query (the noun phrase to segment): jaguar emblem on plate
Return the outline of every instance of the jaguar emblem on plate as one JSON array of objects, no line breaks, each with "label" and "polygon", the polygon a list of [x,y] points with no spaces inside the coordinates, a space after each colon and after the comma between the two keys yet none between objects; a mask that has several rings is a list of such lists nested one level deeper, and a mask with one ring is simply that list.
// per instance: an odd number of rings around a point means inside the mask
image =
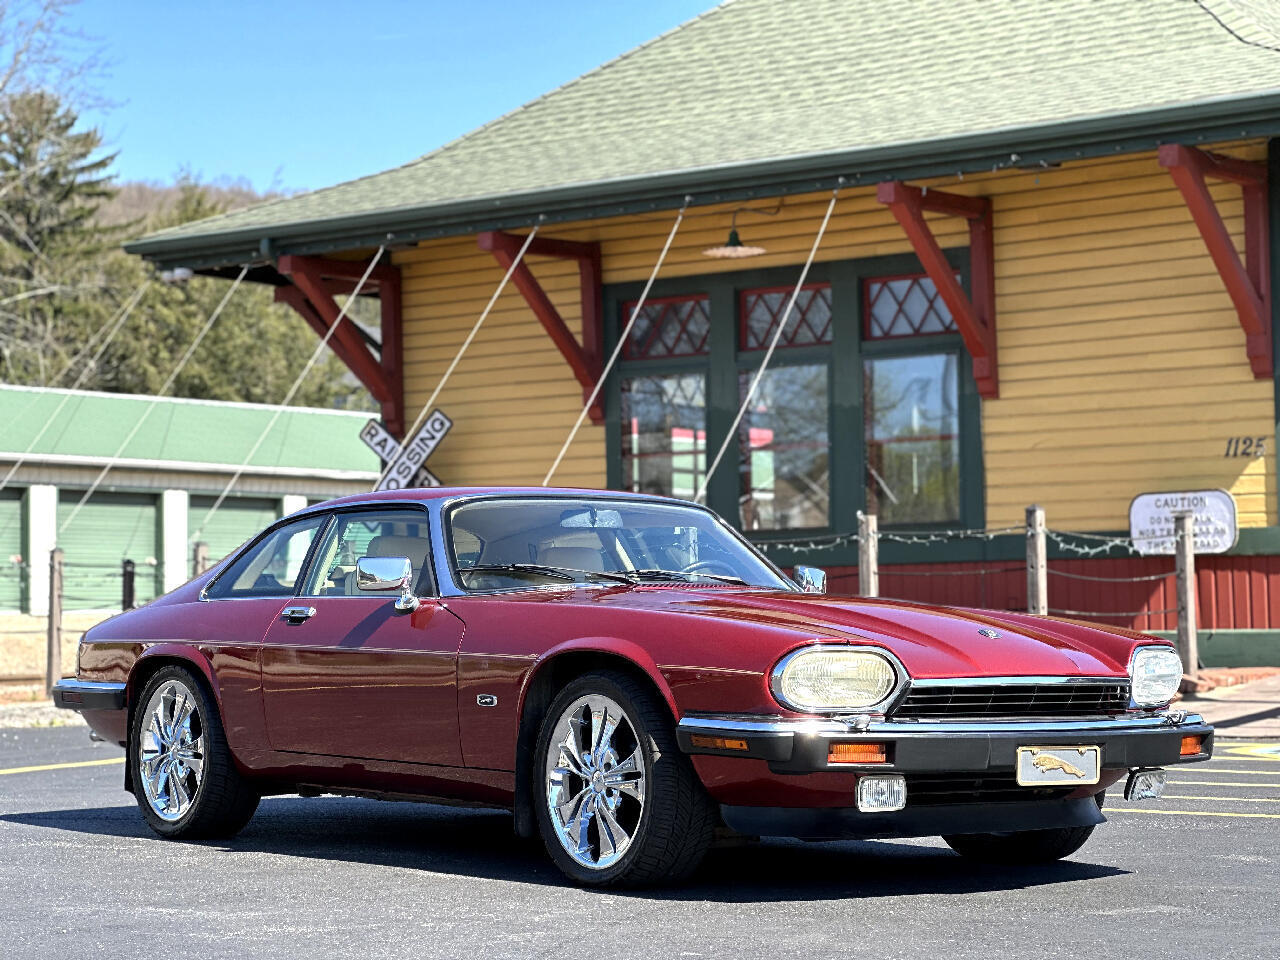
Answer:
[{"label": "jaguar emblem on plate", "polygon": [[1017,754],[1017,782],[1023,786],[1074,784],[1084,785],[1098,783],[1100,776],[1100,748],[1092,745],[1078,746],[1073,745],[1057,747],[1039,746],[1019,747]]}]

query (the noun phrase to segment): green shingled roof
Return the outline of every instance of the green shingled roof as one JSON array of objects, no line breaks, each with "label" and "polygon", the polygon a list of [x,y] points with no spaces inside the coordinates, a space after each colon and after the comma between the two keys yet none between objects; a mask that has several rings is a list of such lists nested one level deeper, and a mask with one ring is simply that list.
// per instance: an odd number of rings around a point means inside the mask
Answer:
[{"label": "green shingled roof", "polygon": [[[0,388],[0,462],[25,453],[29,462],[63,458],[75,460],[113,457],[151,403],[156,405],[139,430],[119,454],[122,460],[148,461],[155,469],[172,468],[173,464],[239,466],[279,408],[272,406],[4,386]],[[369,414],[287,407],[250,461],[250,467],[312,471],[318,476],[352,473],[352,479],[375,475],[380,463],[358,435]]]},{"label": "green shingled roof", "polygon": [[1071,143],[1072,131],[1123,135],[1136,130],[1167,131],[1211,121],[1280,123],[1280,13],[1272,0],[854,0],[733,0],[421,158],[383,173],[155,233],[128,248],[160,261],[229,262],[261,252],[306,251],[308,241],[377,243],[391,230],[401,239],[434,222],[465,232],[502,213],[545,214],[586,196],[610,201],[644,196],[647,188],[704,191],[747,171],[820,169],[799,159],[824,159],[833,172],[901,176],[898,160],[945,157],[962,146],[1049,142]]}]

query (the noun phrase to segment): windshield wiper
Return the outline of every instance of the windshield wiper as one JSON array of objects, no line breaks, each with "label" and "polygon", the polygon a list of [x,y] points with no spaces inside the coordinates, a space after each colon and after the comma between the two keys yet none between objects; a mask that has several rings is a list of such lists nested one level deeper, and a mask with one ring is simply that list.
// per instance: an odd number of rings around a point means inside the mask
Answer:
[{"label": "windshield wiper", "polygon": [[476,572],[485,573],[507,573],[539,575],[574,583],[581,578],[597,578],[630,584],[634,582],[631,578],[620,573],[611,573],[529,563],[509,563],[507,564],[483,564],[459,568],[459,572],[463,574]]},{"label": "windshield wiper", "polygon": [[734,584],[747,585],[746,581],[736,576],[720,575],[701,572],[690,572],[654,568],[611,572],[618,575],[624,574],[630,577],[635,578],[654,580],[677,580],[688,582],[705,579]]}]

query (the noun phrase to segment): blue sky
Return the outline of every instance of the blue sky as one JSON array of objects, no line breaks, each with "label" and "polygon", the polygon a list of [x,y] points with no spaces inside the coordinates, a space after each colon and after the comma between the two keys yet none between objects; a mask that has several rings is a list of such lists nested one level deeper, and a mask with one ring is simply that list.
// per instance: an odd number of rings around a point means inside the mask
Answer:
[{"label": "blue sky", "polygon": [[120,152],[116,167],[121,180],[169,180],[187,166],[203,179],[244,176],[257,188],[312,189],[386,169],[414,158],[714,6],[717,0],[646,0],[642,2],[547,0],[367,0],[342,4],[333,0],[165,0],[83,0],[70,12],[71,25],[100,40],[110,69],[101,91],[113,107],[86,112],[83,119],[102,128],[109,147]]}]

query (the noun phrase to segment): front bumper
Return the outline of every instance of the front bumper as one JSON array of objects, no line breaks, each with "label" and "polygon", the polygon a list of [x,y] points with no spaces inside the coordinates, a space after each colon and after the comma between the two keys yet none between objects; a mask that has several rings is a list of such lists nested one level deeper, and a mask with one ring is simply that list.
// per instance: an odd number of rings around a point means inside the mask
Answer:
[{"label": "front bumper", "polygon": [[[1099,745],[1102,768],[1113,770],[1165,766],[1208,759],[1212,754],[1213,730],[1200,716],[1174,711],[1128,717],[1072,720],[948,721],[923,721],[807,719],[733,715],[688,715],[679,722],[677,736],[681,749],[688,754],[763,759],[774,774],[805,774],[819,771],[925,773],[1014,772],[1018,746]],[[858,764],[827,762],[832,742],[861,742],[886,744],[886,763]],[[1203,736],[1203,749],[1198,755],[1181,755],[1182,737]],[[696,744],[714,737],[746,744],[746,749],[724,749]]]}]

